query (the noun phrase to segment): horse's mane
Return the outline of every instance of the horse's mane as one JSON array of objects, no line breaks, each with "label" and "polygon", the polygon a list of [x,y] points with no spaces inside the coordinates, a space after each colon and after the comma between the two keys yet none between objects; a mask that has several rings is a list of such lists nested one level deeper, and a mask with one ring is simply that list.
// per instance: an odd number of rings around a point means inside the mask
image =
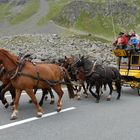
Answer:
[{"label": "horse's mane", "polygon": [[0,48],[0,53],[1,53],[10,59],[12,62],[16,64],[20,62],[19,61],[18,57],[11,53],[7,50],[2,48]]}]

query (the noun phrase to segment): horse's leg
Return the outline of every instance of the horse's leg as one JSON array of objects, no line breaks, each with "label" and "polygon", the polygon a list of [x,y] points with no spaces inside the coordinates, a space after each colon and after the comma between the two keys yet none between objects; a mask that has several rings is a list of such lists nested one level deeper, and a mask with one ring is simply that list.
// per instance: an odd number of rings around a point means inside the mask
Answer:
[{"label": "horse's leg", "polygon": [[[44,97],[45,99],[46,97],[49,98],[47,96],[49,91],[51,98],[50,104],[54,104],[54,96],[52,91],[50,87],[49,89],[42,89],[43,91],[42,97],[39,104],[40,104],[41,107],[43,104]],[[47,100],[46,98],[45,100]]]},{"label": "horse's leg", "polygon": [[0,93],[1,91],[5,86],[5,84],[2,84],[0,87]]},{"label": "horse's leg", "polygon": [[82,82],[82,86],[84,90],[85,97],[87,98],[88,96],[87,90],[85,86],[84,82]]},{"label": "horse's leg", "polygon": [[53,93],[51,88],[47,90],[49,91],[51,97],[51,101],[50,104],[54,104],[55,101]]},{"label": "horse's leg", "polygon": [[21,90],[20,89],[16,89],[16,95],[14,104],[14,108],[13,112],[11,116],[11,120],[15,120],[17,118],[18,110],[19,101],[21,94]]},{"label": "horse's leg", "polygon": [[46,89],[42,89],[43,93],[42,94],[41,101],[40,99],[39,105],[42,106],[43,105],[43,101],[45,97],[46,93],[47,95],[48,93]]},{"label": "horse's leg", "polygon": [[25,90],[30,97],[33,103],[35,104],[37,112],[37,117],[41,117],[43,114],[43,109],[42,109],[37,101],[36,97],[33,91],[33,89],[27,89]]},{"label": "horse's leg", "polygon": [[12,86],[10,90],[10,93],[12,97],[12,103],[11,101],[10,106],[13,106],[14,104],[16,93],[15,92],[15,88]]},{"label": "horse's leg", "polygon": [[53,87],[54,91],[57,93],[58,97],[57,107],[57,111],[60,112],[62,108],[62,97],[64,93],[61,87],[61,85],[56,85],[54,86]]},{"label": "horse's leg", "polygon": [[112,96],[113,87],[112,86],[112,82],[108,82],[108,85],[110,89],[110,92],[107,98],[107,101],[110,101]]},{"label": "horse's leg", "polygon": [[81,90],[81,86],[77,86],[77,91],[76,96],[77,94],[77,99],[80,100],[81,98],[80,94],[81,96],[80,92]]},{"label": "horse's leg", "polygon": [[115,86],[116,84],[118,94],[117,99],[117,100],[120,99],[121,93],[121,82],[122,81],[118,80],[116,81],[115,82]]},{"label": "horse's leg", "polygon": [[[36,95],[37,91],[37,89],[34,89],[34,95]],[[32,103],[32,100],[30,98],[29,103]],[[42,96],[43,96],[43,95],[42,94]]]},{"label": "horse's leg", "polygon": [[11,85],[11,83],[8,84],[2,89],[0,94],[0,98],[5,108],[8,108],[9,104],[6,99],[5,96],[6,91],[8,91],[10,89]]},{"label": "horse's leg", "polygon": [[90,85],[89,88],[90,93],[97,99],[97,95],[92,91],[92,87],[94,86]]},{"label": "horse's leg", "polygon": [[73,90],[77,91],[76,92],[74,96],[77,97],[78,100],[80,100],[80,93],[79,93],[81,89],[81,86],[79,86],[75,85],[73,88]]},{"label": "horse's leg", "polygon": [[96,84],[96,90],[97,96],[96,103],[99,103],[100,97],[100,89],[102,87],[98,84]]}]

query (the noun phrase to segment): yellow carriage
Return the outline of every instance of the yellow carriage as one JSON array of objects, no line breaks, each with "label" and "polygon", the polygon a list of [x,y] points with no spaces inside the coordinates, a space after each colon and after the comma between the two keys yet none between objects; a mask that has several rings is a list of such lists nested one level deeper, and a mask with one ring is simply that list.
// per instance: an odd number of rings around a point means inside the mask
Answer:
[{"label": "yellow carriage", "polygon": [[112,51],[114,52],[113,53],[117,58],[118,67],[121,75],[122,81],[122,85],[125,86],[129,86],[133,88],[136,88],[138,91],[138,95],[140,95],[140,52],[138,51],[132,50],[116,49]]}]

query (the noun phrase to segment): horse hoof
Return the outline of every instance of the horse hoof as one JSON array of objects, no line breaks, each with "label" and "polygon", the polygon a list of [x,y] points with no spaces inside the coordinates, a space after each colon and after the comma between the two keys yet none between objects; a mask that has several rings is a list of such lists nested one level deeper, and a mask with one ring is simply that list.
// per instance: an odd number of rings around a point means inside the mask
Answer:
[{"label": "horse hoof", "polygon": [[99,100],[96,100],[96,103],[99,103]]},{"label": "horse hoof", "polygon": [[14,102],[12,102],[11,101],[10,106],[13,106],[14,104]]},{"label": "horse hoof", "polygon": [[81,98],[79,97],[77,97],[77,100],[81,100]]},{"label": "horse hoof", "polygon": [[53,100],[51,100],[50,104],[54,104],[55,101]]},{"label": "horse hoof", "polygon": [[42,104],[44,103],[39,103],[40,106],[44,105]]},{"label": "horse hoof", "polygon": [[88,98],[88,95],[86,93],[85,98]]},{"label": "horse hoof", "polygon": [[60,112],[61,111],[61,107],[58,107],[57,110],[57,112]]},{"label": "horse hoof", "polygon": [[29,103],[32,103],[32,100],[29,100]]},{"label": "horse hoof", "polygon": [[14,106],[15,105],[11,106],[11,110],[14,110]]},{"label": "horse hoof", "polygon": [[111,99],[109,98],[107,98],[107,101],[111,101]]},{"label": "horse hoof", "polygon": [[121,97],[117,97],[117,100],[121,99],[119,98]]},{"label": "horse hoof", "polygon": [[17,119],[17,117],[18,111],[16,110],[14,110],[11,116],[11,120],[13,120]]},{"label": "horse hoof", "polygon": [[9,104],[7,103],[3,106],[7,109],[9,106]]},{"label": "horse hoof", "polygon": [[43,113],[41,112],[37,112],[37,117],[42,117]]},{"label": "horse hoof", "polygon": [[48,98],[48,96],[45,96],[45,100],[49,99]]},{"label": "horse hoof", "polygon": [[11,116],[10,120],[14,120],[18,118],[16,117],[18,116],[14,115],[12,116]]}]

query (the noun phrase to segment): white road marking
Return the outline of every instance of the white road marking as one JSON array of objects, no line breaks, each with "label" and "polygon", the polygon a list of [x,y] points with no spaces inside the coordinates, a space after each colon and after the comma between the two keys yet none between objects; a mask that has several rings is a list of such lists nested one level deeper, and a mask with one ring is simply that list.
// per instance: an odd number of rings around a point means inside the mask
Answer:
[{"label": "white road marking", "polygon": [[[26,123],[40,119],[44,118],[58,114],[58,112],[57,111],[53,112],[50,113],[46,114],[45,114],[40,118],[34,117],[30,118],[15,122],[3,125],[0,126],[0,130],[1,130],[15,126]],[[60,113],[72,110],[77,109],[74,107],[69,107],[71,108],[67,108],[60,111],[62,112],[59,112]]]}]

